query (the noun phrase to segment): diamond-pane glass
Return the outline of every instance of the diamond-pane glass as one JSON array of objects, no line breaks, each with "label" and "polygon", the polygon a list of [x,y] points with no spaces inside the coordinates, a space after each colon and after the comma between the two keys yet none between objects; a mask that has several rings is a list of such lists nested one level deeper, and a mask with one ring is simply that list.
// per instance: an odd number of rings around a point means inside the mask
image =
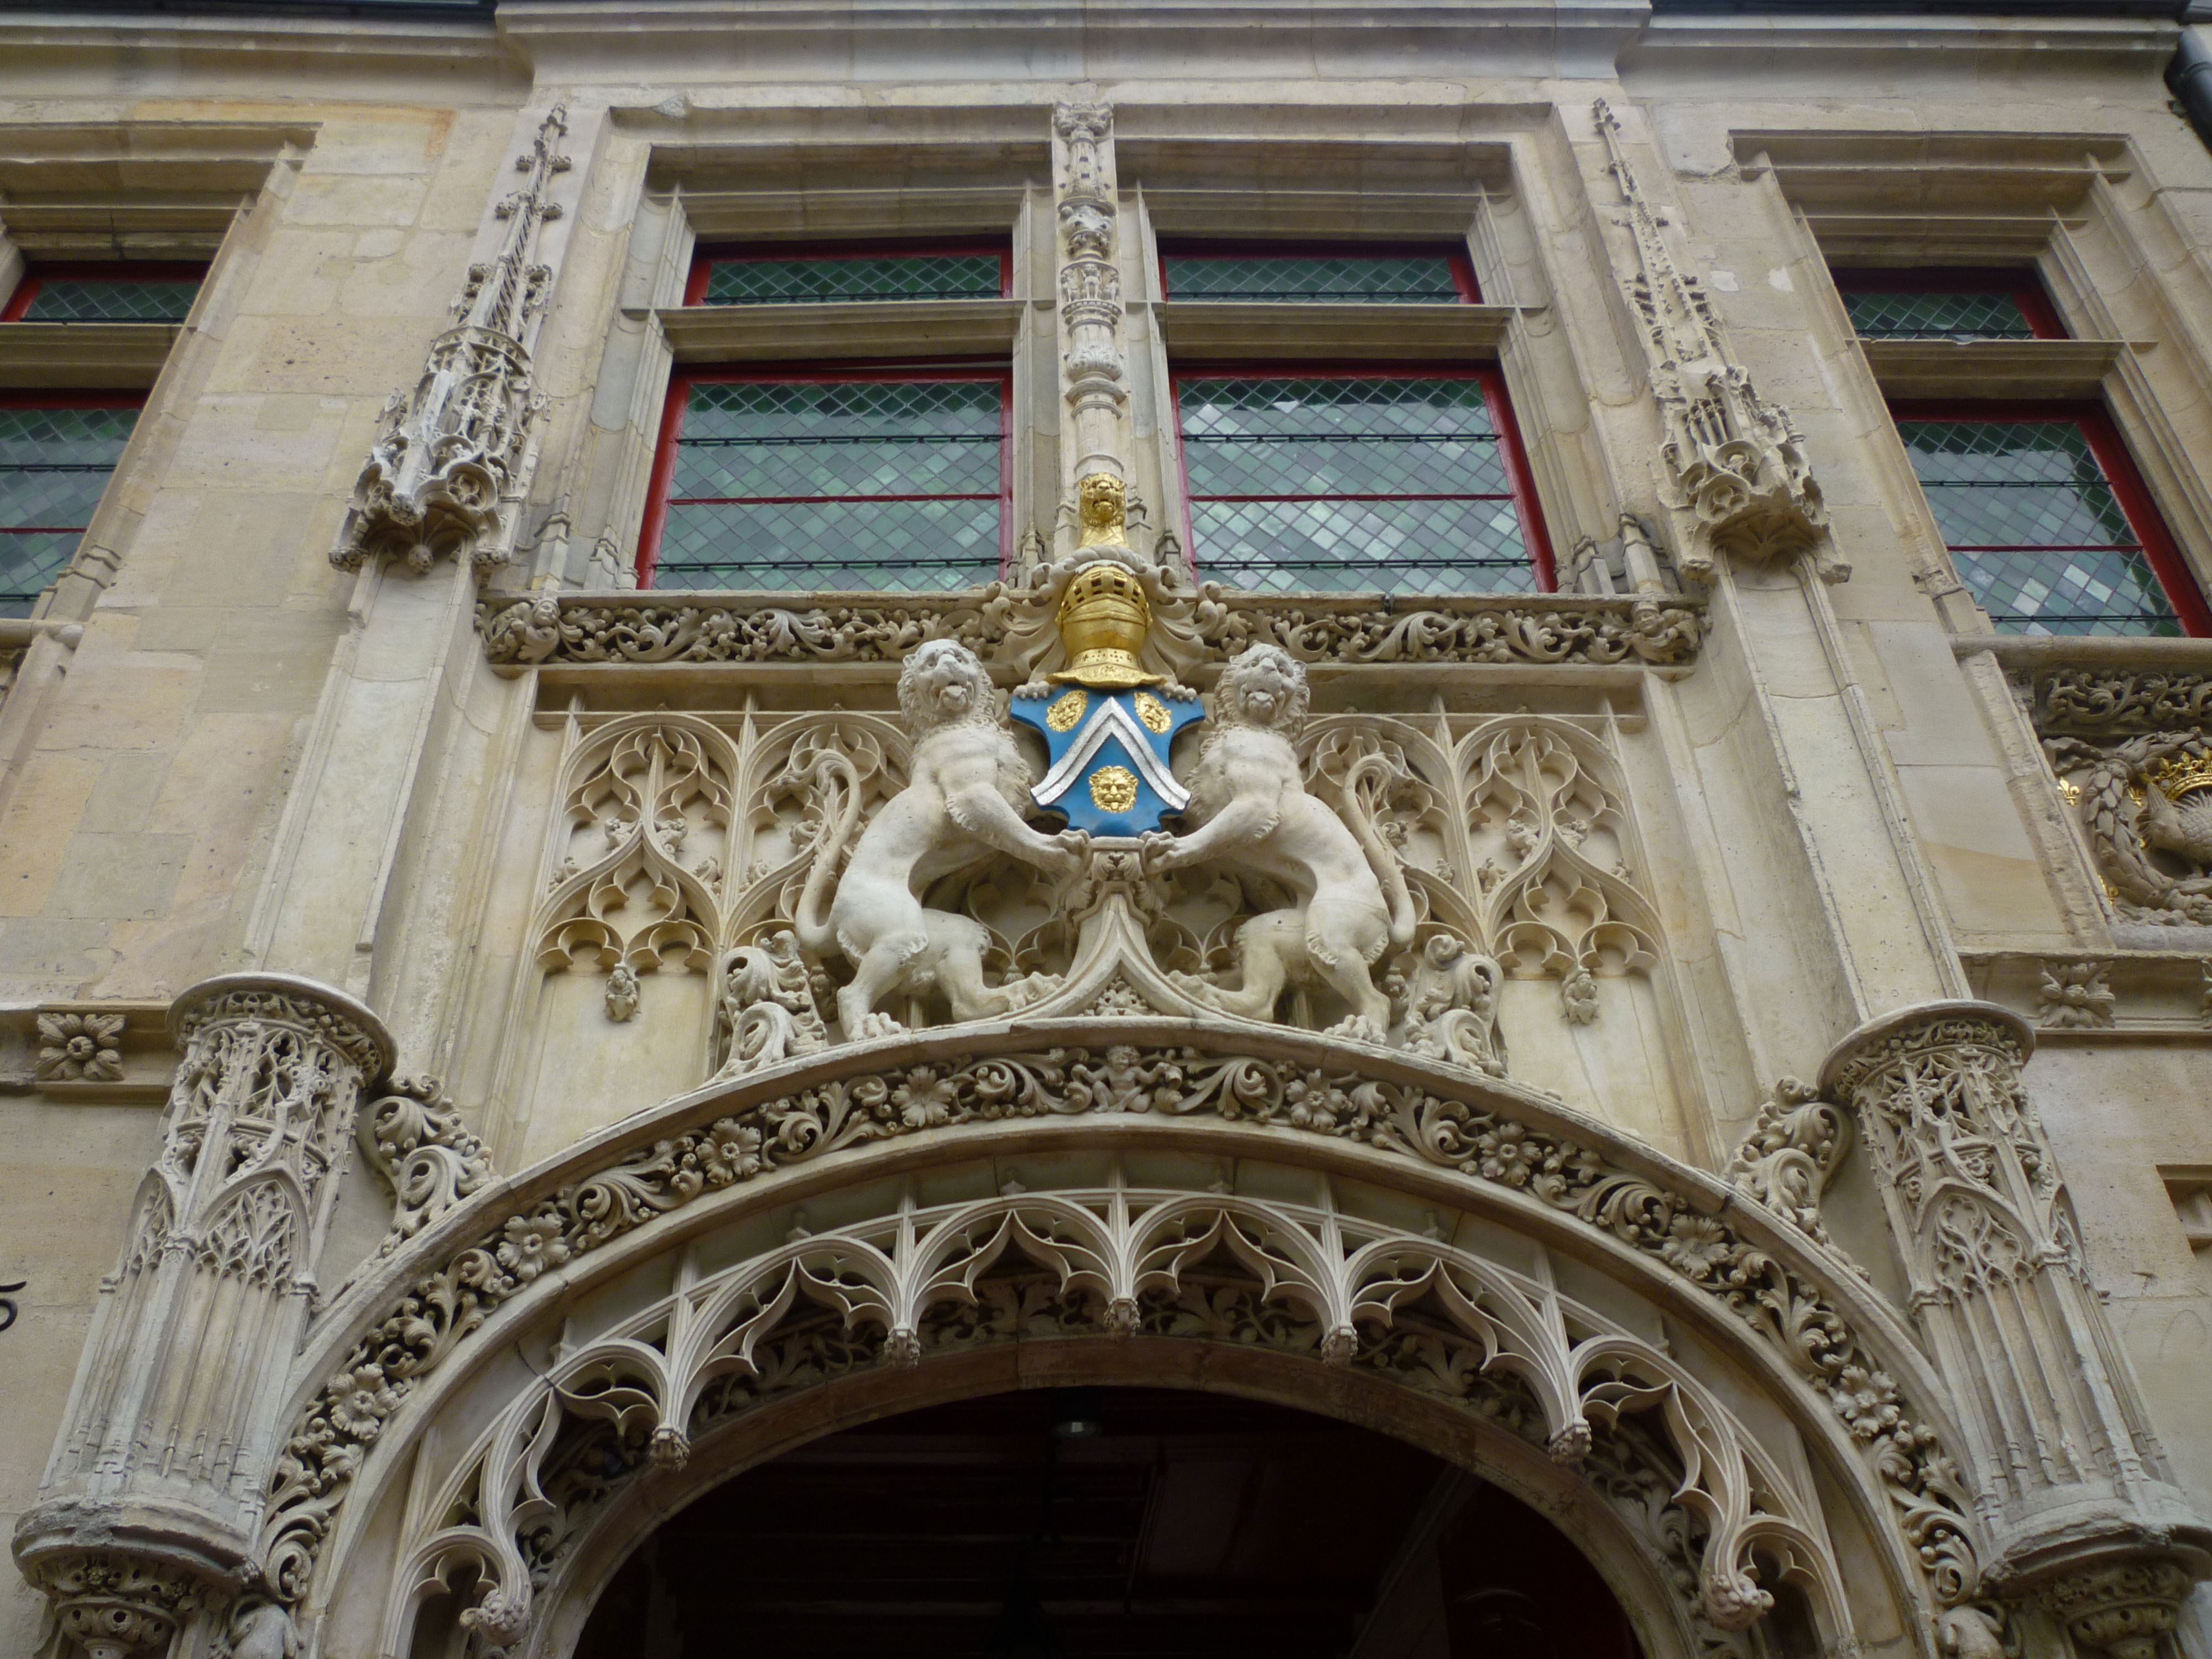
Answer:
[{"label": "diamond-pane glass", "polygon": [[2002,291],[1957,292],[1854,292],[1845,289],[1843,295],[1853,326],[1862,339],[1942,338],[1966,339],[2035,337],[2032,325],[2014,294]]},{"label": "diamond-pane glass", "polygon": [[1201,575],[1259,592],[1532,592],[1536,583],[1498,439],[1480,383],[1474,380],[1319,379],[1185,380],[1177,388],[1195,552]]},{"label": "diamond-pane glass", "polygon": [[713,305],[975,299],[996,299],[1001,295],[1000,256],[985,253],[726,259],[711,263],[703,302]]},{"label": "diamond-pane glass", "polygon": [[129,437],[138,411],[132,408],[0,408],[0,616],[23,617],[73,553]]},{"label": "diamond-pane glass", "polygon": [[168,280],[39,278],[40,286],[21,319],[24,321],[183,323],[202,285],[198,279]]},{"label": "diamond-pane glass", "polygon": [[1898,428],[1959,572],[2002,632],[2034,634],[2179,635],[2181,626],[2106,474],[2077,422],[2048,421],[1905,421]]},{"label": "diamond-pane glass", "polygon": [[936,591],[975,586],[996,576],[1000,561],[1002,388],[998,381],[854,381],[826,382],[695,382],[689,394],[654,574],[656,586],[691,589]]},{"label": "diamond-pane glass", "polygon": [[1458,303],[1463,299],[1447,255],[1310,257],[1167,255],[1164,259],[1168,295],[1173,300],[1393,303]]}]

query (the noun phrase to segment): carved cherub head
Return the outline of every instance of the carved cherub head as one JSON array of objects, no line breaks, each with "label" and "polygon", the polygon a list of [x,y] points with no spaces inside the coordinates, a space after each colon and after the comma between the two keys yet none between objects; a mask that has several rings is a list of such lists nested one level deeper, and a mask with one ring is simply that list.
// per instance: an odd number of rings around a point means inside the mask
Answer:
[{"label": "carved cherub head", "polygon": [[1262,727],[1294,738],[1303,728],[1310,705],[1305,667],[1277,645],[1253,644],[1224,667],[1217,690],[1217,721],[1222,726],[1243,725]]},{"label": "carved cherub head", "polygon": [[908,654],[902,667],[897,690],[901,712],[909,732],[918,738],[941,727],[966,721],[993,722],[998,715],[994,690],[988,671],[972,652],[955,641],[941,639],[925,642]]}]

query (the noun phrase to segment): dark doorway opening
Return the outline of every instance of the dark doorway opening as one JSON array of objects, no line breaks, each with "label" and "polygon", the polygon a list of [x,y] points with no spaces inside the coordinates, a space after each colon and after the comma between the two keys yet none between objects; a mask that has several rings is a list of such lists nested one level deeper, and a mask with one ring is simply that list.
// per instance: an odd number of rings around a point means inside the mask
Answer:
[{"label": "dark doorway opening", "polygon": [[921,1410],[822,1438],[734,1478],[665,1522],[630,1556],[592,1612],[576,1659],[720,1659],[740,1652],[832,1659],[1641,1659],[1627,1620],[1600,1577],[1556,1527],[1499,1489],[1401,1442],[1313,1414],[1194,1391],[1113,1389],[1023,1391]]}]

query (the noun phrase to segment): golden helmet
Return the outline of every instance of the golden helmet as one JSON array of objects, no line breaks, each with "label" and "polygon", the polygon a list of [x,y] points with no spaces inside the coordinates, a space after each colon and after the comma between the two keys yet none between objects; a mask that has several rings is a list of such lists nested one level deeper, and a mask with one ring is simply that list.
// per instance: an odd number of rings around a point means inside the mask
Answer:
[{"label": "golden helmet", "polygon": [[1111,690],[1158,683],[1164,677],[1143,672],[1137,659],[1151,629],[1149,607],[1140,584],[1133,574],[1116,563],[1102,561],[1085,568],[1070,582],[1058,611],[1057,623],[1069,659],[1067,668],[1048,677],[1053,681]]}]

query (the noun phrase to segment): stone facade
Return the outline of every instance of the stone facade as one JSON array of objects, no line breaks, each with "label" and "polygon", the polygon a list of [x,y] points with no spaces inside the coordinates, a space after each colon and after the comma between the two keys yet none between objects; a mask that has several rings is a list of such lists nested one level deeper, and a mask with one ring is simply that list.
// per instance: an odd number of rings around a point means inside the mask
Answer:
[{"label": "stone facade", "polygon": [[[2,1255],[0,1479],[21,1576],[0,1601],[0,1650],[53,1659],[355,1659],[425,1654],[566,1659],[598,1590],[658,1516],[826,1424],[1045,1379],[1218,1387],[1389,1426],[1571,1524],[1651,1656],[2212,1656],[2212,640],[2001,634],[1960,577],[1885,399],[2100,403],[2202,588],[2212,568],[2212,158],[2160,81],[2187,25],[2153,16],[1717,13],[1607,0],[1413,9],[993,10],[504,0],[479,12],[14,14],[0,22],[0,281],[59,260],[205,260],[209,276],[182,325],[0,323],[4,388],[143,388],[145,410],[76,553],[28,618],[0,622],[0,1123],[15,1159]],[[935,359],[1007,366],[1009,560],[995,584],[920,593],[635,591],[666,388],[684,366]],[[1555,592],[1235,592],[1193,572],[1170,368],[1222,363],[1496,366],[1559,570]],[[958,236],[1006,239],[1003,299],[746,307],[684,303],[699,246]],[[1178,236],[1462,246],[1482,303],[1355,307],[1169,298],[1158,250]],[[2069,338],[1861,342],[1831,268],[2032,265]],[[1130,761],[1093,799],[1187,805],[1163,831],[1085,836],[1030,807],[1054,736],[1115,709]]]}]

